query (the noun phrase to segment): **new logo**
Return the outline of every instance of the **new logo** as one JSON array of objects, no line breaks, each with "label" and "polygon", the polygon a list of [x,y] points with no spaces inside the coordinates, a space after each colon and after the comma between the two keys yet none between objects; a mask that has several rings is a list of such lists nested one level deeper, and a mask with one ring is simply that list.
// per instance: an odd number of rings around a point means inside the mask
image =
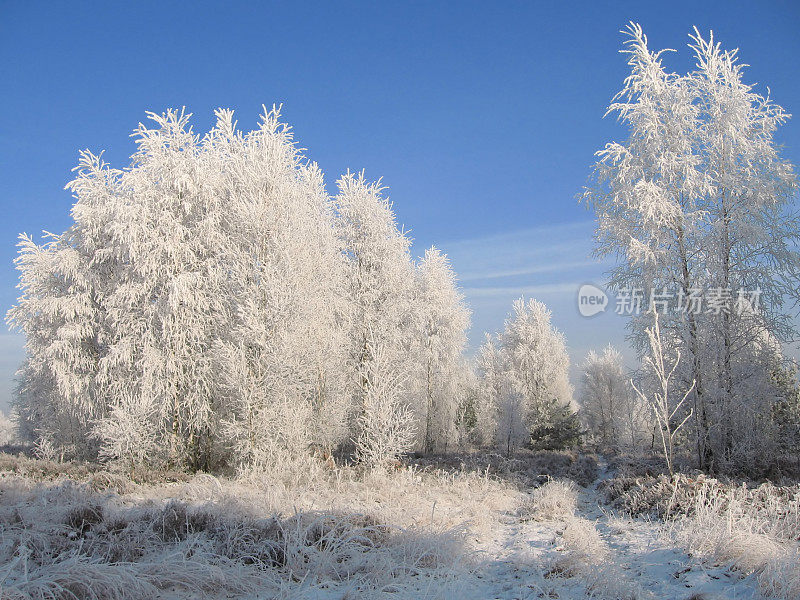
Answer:
[{"label": "new logo", "polygon": [[583,284],[578,291],[578,309],[581,315],[585,317],[590,317],[606,310],[608,303],[608,298],[605,292],[601,289],[591,284]]}]

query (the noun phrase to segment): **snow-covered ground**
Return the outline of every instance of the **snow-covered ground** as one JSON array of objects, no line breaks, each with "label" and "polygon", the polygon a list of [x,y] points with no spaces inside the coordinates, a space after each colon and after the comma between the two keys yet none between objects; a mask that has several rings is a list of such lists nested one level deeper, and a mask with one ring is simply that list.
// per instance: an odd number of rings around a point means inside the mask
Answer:
[{"label": "snow-covered ground", "polygon": [[[757,573],[742,577],[741,571],[686,552],[673,524],[610,513],[600,483],[610,476],[607,465],[601,463],[600,476],[586,488],[565,480],[552,480],[537,488],[476,472],[410,468],[392,473],[357,474],[343,470],[289,483],[255,477],[227,480],[203,474],[172,483],[133,484],[117,474],[69,472],[77,484],[58,474],[52,480],[41,462],[25,460],[0,465],[0,583],[0,599],[67,598],[318,598],[324,600],[352,598],[437,598],[462,600],[585,599],[739,600],[760,598],[764,587]],[[784,592],[768,597],[794,600]]]},{"label": "snow-covered ground", "polygon": [[605,469],[600,478],[588,489],[578,487],[574,513],[543,521],[522,520],[511,514],[493,531],[492,539],[476,546],[482,561],[475,574],[482,581],[478,596],[506,600],[532,598],[598,598],[740,600],[761,597],[755,577],[742,577],[727,566],[711,564],[676,547],[669,528],[662,522],[611,514],[605,507],[598,489],[599,482],[608,475]]}]

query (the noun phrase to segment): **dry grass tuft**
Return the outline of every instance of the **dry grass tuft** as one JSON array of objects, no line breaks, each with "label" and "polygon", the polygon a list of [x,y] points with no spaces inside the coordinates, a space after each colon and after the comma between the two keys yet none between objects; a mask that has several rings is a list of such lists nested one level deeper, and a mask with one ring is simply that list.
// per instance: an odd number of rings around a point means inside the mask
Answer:
[{"label": "dry grass tuft", "polygon": [[568,519],[574,515],[577,506],[578,490],[575,484],[570,481],[552,480],[533,491],[529,499],[520,507],[519,516],[524,520],[548,521]]}]

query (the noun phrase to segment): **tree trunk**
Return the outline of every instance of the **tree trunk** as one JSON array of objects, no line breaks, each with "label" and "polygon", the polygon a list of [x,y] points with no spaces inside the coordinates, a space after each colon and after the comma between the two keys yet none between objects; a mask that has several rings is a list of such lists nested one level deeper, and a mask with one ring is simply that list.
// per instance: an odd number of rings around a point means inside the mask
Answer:
[{"label": "tree trunk", "polygon": [[[691,310],[686,311],[689,329],[689,348],[692,355],[691,360],[692,377],[695,383],[694,404],[696,427],[696,444],[699,468],[704,471],[709,470],[713,464],[713,450],[709,442],[709,422],[703,380],[702,366],[700,362],[698,331],[695,316]],[[682,225],[677,228],[678,246],[681,264],[681,285],[684,297],[688,299],[691,289],[691,282],[684,229]]]}]

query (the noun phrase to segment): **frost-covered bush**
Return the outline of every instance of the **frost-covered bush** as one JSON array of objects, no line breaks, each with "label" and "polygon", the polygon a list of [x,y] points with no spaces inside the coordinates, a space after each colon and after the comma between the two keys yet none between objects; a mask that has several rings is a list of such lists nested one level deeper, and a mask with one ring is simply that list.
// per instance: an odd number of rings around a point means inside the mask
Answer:
[{"label": "frost-covered bush", "polygon": [[602,485],[611,507],[636,515],[656,516],[667,520],[675,540],[694,554],[710,557],[719,562],[728,563],[745,574],[755,574],[764,592],[778,598],[795,597],[800,589],[800,486],[777,486],[767,483],[752,487],[721,482],[701,475],[694,477],[678,475],[671,479],[663,475],[656,478],[621,478],[610,480]]},{"label": "frost-covered bush", "polygon": [[566,519],[574,515],[577,505],[578,489],[572,481],[552,480],[533,491],[529,499],[520,509],[520,517],[527,519],[531,519],[539,521],[558,520]]},{"label": "frost-covered bush", "polygon": [[466,471],[485,475],[511,482],[521,488],[537,487],[552,479],[570,480],[583,487],[587,487],[597,479],[599,471],[596,456],[588,454],[579,454],[573,451],[521,451],[511,459],[502,454],[479,451],[438,455],[413,455],[406,459],[410,464],[428,469],[434,468],[456,473]]},{"label": "frost-covered bush", "polygon": [[721,485],[712,480],[703,482],[695,488],[693,498],[682,507],[682,513],[672,522],[672,532],[676,540],[691,552],[727,564],[746,575],[755,575],[762,592],[769,598],[800,598],[800,486],[782,487],[766,484],[756,487]]},{"label": "frost-covered bush", "polygon": [[562,540],[566,548],[579,560],[590,565],[601,565],[607,560],[610,550],[592,522],[581,518],[573,518],[568,520],[562,534]]},{"label": "frost-covered bush", "polygon": [[[672,477],[662,474],[657,476],[617,477],[602,482],[598,488],[604,493],[607,503],[612,507],[634,516],[643,515],[662,517],[693,514],[702,498],[706,498],[710,495],[720,500],[749,489],[745,487],[741,489],[732,484],[726,484],[702,474],[690,475],[678,474]],[[781,489],[767,484],[766,489],[777,490]],[[752,489],[747,494],[752,494]]]},{"label": "frost-covered bush", "polygon": [[650,593],[642,588],[636,581],[627,576],[627,572],[617,561],[611,550],[593,522],[578,516],[572,516],[567,519],[561,534],[559,549],[562,553],[551,560],[548,566],[547,578],[574,578],[585,585],[587,597],[609,600],[635,600],[652,597]]}]

